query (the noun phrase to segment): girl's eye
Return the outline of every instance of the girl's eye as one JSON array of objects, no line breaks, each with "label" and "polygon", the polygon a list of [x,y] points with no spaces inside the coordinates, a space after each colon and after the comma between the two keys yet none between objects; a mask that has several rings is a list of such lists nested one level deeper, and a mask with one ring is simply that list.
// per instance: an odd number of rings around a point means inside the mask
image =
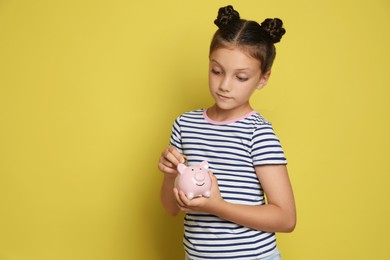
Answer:
[{"label": "girl's eye", "polygon": [[214,69],[212,69],[211,72],[216,75],[220,75],[221,73],[221,71]]},{"label": "girl's eye", "polygon": [[243,82],[248,80],[248,78],[244,77],[237,76],[235,77],[239,80],[237,81]]}]

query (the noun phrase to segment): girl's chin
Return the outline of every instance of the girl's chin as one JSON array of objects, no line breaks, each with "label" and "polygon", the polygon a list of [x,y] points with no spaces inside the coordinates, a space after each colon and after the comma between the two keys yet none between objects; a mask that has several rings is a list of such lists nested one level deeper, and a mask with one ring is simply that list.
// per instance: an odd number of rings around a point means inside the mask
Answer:
[{"label": "girl's chin", "polygon": [[247,110],[240,107],[235,107],[230,105],[230,106],[226,104],[219,104],[216,102],[213,107],[214,107],[215,110],[220,113],[223,112],[223,113],[236,114],[240,114],[245,112]]},{"label": "girl's chin", "polygon": [[215,102],[214,107],[218,110],[233,110],[236,108],[233,106],[229,105],[225,103],[217,102]]}]

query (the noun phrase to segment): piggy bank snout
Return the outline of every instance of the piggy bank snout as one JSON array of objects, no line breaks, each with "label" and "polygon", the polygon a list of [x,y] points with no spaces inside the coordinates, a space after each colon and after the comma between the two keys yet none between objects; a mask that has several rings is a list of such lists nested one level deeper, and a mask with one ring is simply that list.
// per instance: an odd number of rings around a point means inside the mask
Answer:
[{"label": "piggy bank snout", "polygon": [[202,172],[197,172],[196,174],[195,172],[194,178],[195,180],[200,182],[205,180],[205,174]]}]

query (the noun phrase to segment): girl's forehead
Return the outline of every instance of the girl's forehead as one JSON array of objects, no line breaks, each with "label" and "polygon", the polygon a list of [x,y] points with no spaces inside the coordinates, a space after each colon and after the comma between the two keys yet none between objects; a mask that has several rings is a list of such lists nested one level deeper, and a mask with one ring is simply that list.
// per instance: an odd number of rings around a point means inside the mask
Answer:
[{"label": "girl's forehead", "polygon": [[221,65],[225,65],[223,64],[241,67],[243,66],[246,67],[254,67],[259,68],[260,62],[255,58],[250,55],[249,52],[244,49],[240,47],[231,47],[227,48],[220,48],[216,49],[210,53],[210,61],[216,62],[217,63]]},{"label": "girl's forehead", "polygon": [[241,44],[229,42],[224,42],[226,41],[220,43],[220,45],[210,52],[210,54],[218,50],[222,49],[233,50],[237,50],[242,52],[250,56],[250,53],[254,51],[253,50],[255,47],[251,45]]}]

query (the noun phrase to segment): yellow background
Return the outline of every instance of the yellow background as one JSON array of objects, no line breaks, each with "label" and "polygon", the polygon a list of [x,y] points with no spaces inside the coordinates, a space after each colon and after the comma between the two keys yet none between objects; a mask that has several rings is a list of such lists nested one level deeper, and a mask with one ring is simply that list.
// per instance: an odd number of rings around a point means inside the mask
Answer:
[{"label": "yellow background", "polygon": [[390,2],[386,0],[357,1],[347,0],[312,1],[308,0],[184,1],[99,1],[1,0],[0,8],[0,260],[78,260],[183,259],[182,238],[182,216],[173,219],[163,211],[159,201],[161,174],[156,168],[159,155],[168,142],[172,121],[182,112],[211,105],[207,84],[208,47],[211,37],[216,28],[213,24],[219,6],[232,3],[242,17],[261,21],[268,17],[281,17],[288,32],[277,46],[277,55],[269,85],[253,97],[253,106],[272,122],[281,140],[287,156],[298,209],[298,226],[292,234],[279,234],[279,244],[285,260],[334,259],[390,259],[389,243],[390,225],[390,168],[389,164],[390,130],[390,80]]}]

